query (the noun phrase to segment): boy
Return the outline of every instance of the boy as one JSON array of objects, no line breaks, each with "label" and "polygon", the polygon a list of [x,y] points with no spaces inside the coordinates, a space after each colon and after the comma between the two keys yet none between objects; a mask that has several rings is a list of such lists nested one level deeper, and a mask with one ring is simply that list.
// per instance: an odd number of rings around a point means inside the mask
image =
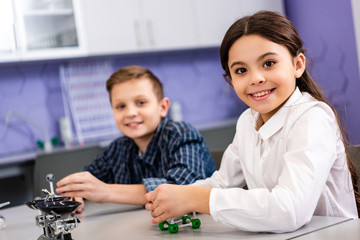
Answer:
[{"label": "boy", "polygon": [[145,204],[144,194],[153,190],[162,183],[183,184],[189,184],[198,179],[209,177],[215,170],[215,166],[208,149],[203,138],[195,128],[185,122],[175,122],[166,118],[170,104],[170,100],[163,96],[163,90],[161,82],[146,68],[139,66],[126,66],[113,73],[107,81],[106,86],[117,127],[124,136],[113,141],[108,148],[89,165],[84,168],[84,172],[71,174],[58,182],[56,192],[60,194],[74,198],[83,203],[76,211],[81,212],[84,206],[83,198],[96,202],[111,202],[131,204]]}]

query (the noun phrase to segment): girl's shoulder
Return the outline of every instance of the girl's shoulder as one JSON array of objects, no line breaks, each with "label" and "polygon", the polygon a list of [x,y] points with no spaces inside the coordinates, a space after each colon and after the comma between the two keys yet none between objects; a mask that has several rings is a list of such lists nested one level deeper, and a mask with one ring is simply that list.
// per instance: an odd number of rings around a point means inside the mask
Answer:
[{"label": "girl's shoulder", "polygon": [[309,112],[317,113],[319,114],[324,113],[322,114],[328,115],[335,116],[333,111],[330,106],[326,103],[318,100],[313,97],[309,94],[305,92],[306,93],[302,93],[302,97],[298,99],[289,106],[290,114],[295,114],[293,115],[299,114],[303,114]]},{"label": "girl's shoulder", "polygon": [[296,101],[291,105],[287,107],[286,112],[286,116],[284,117],[285,125],[290,127],[297,123],[297,125],[300,124],[306,125],[307,124],[316,124],[321,123],[321,125],[326,126],[328,123],[332,126],[337,126],[337,122],[335,114],[332,109],[327,103],[317,100],[307,93],[303,93],[303,97],[302,97]]}]

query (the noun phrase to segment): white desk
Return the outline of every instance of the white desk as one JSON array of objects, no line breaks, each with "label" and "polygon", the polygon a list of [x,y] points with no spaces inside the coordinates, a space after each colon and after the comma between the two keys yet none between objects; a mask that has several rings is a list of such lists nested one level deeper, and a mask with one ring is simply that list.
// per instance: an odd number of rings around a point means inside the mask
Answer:
[{"label": "white desk", "polygon": [[[161,231],[158,226],[151,223],[151,217],[149,212],[137,206],[112,204],[101,204],[87,203],[85,207],[85,212],[79,215],[81,223],[71,232],[73,239],[78,240],[96,240],[119,239],[141,240],[154,239],[184,239],[188,240],[195,239],[250,239],[254,240],[291,239],[295,238],[300,240],[323,239],[340,239],[345,240],[344,236],[351,236],[351,239],[360,239],[360,220],[349,220],[341,218],[313,217],[312,222],[295,232],[282,234],[254,233],[245,232],[214,222],[210,216],[202,214],[198,216],[201,221],[201,227],[198,229],[193,229],[189,227],[179,229],[178,233],[171,234],[167,231]],[[0,210],[0,212],[6,219],[7,227],[0,231],[0,240],[36,240],[42,233],[42,228],[35,225],[35,216],[39,214],[39,211],[30,209],[26,205]]]},{"label": "white desk", "polygon": [[360,239],[360,219],[353,219],[355,220],[351,220],[330,226],[323,229],[320,229],[316,231],[298,237],[296,240],[317,240],[321,239],[332,240],[338,239],[345,240],[356,240]]}]

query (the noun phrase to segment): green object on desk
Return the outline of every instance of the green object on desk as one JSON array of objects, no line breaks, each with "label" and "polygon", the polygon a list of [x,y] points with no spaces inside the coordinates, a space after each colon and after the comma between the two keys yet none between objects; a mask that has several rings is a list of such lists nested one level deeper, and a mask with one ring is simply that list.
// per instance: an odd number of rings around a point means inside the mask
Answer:
[{"label": "green object on desk", "polygon": [[40,140],[39,140],[36,142],[38,147],[42,149],[44,149],[44,142]]},{"label": "green object on desk", "polygon": [[[57,137],[53,137],[51,140],[51,144],[52,146],[56,146],[59,142],[58,138]],[[44,142],[41,140],[37,140],[37,142],[36,142],[38,147],[42,149],[44,149]]]},{"label": "green object on desk", "polygon": [[175,220],[175,218],[168,219],[170,220],[168,221],[164,221],[158,224],[159,229],[163,231],[167,229],[170,233],[177,233],[179,229],[180,228],[190,226],[194,229],[199,228],[201,224],[201,223],[200,219],[196,218],[196,213],[193,212],[193,218],[187,215],[182,216],[179,220]]}]

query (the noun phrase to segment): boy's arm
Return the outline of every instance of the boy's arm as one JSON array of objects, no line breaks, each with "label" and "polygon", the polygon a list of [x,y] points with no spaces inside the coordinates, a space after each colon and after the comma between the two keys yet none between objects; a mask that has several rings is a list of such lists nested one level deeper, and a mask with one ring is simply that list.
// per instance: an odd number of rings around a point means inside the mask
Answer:
[{"label": "boy's arm", "polygon": [[129,204],[144,205],[146,202],[144,196],[147,193],[144,184],[109,184],[109,192],[110,192],[108,200],[110,202]]},{"label": "boy's arm", "polygon": [[72,174],[62,179],[57,183],[57,187],[56,192],[61,194],[64,196],[75,198],[78,197],[84,198],[91,201],[100,203],[105,202],[111,202],[129,204],[145,204],[144,194],[146,193],[145,186],[142,184],[108,184],[101,181],[88,172],[83,172],[79,173]]}]

